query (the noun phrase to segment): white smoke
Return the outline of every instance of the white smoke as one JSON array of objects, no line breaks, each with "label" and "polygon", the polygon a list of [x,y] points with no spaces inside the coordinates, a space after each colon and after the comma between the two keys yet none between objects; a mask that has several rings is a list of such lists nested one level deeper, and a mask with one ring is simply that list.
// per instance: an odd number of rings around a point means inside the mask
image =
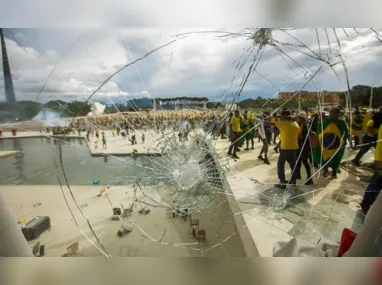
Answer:
[{"label": "white smoke", "polygon": [[66,120],[61,114],[50,109],[43,109],[31,120],[34,121],[40,121],[44,122],[45,126],[52,126],[50,127],[56,126],[65,127],[66,125]]},{"label": "white smoke", "polygon": [[91,104],[91,112],[88,113],[88,116],[99,116],[103,114],[106,107],[106,106],[100,103],[96,102]]}]

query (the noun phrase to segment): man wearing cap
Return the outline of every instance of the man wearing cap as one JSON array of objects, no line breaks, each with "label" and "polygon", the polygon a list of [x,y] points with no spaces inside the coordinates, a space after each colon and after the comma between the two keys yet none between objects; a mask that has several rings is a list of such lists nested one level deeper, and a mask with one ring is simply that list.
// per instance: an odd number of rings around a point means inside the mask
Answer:
[{"label": "man wearing cap", "polygon": [[276,123],[276,127],[280,130],[280,153],[277,168],[278,176],[280,183],[274,186],[281,188],[285,188],[288,183],[285,177],[285,164],[287,161],[291,169],[291,178],[289,181],[290,184],[296,184],[297,174],[295,170],[299,146],[298,143],[298,138],[300,131],[300,127],[296,122],[292,120],[291,112],[287,110],[282,110],[280,120]]}]

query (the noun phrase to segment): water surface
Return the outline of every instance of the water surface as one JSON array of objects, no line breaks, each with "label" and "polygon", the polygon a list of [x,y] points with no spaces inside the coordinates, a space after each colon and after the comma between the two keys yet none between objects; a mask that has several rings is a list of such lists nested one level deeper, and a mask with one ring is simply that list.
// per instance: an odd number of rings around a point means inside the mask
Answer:
[{"label": "water surface", "polygon": [[[55,160],[59,159],[57,141],[51,138],[42,137],[40,138],[26,138],[6,139],[0,140],[0,150],[17,150],[21,152],[17,155],[3,158],[0,159],[0,184],[5,185],[52,185],[59,184],[57,176],[57,172]],[[136,165],[142,165],[149,166],[155,157],[148,158],[142,157],[135,158],[127,157],[92,157],[84,139],[66,139],[62,146],[63,164],[69,183],[73,185],[88,185],[92,184],[93,180],[99,180],[101,184],[109,183],[122,184],[128,184],[134,181],[134,176],[139,175],[145,169]]]}]

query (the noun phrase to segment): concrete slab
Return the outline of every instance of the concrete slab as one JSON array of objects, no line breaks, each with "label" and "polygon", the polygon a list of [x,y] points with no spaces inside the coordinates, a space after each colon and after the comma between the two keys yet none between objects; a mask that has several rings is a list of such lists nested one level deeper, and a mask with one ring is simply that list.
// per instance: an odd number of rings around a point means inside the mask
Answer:
[{"label": "concrete slab", "polygon": [[2,136],[0,136],[0,140],[3,139],[8,139],[27,138],[37,138],[41,137],[60,138],[66,137],[71,138],[84,138],[84,136],[80,136],[76,134],[70,134],[65,136],[57,135],[52,135],[52,133],[41,132],[37,131],[18,131],[15,136],[10,131],[6,131],[2,133]]},{"label": "concrete slab", "polygon": [[0,151],[0,158],[5,157],[16,155],[16,154],[20,152],[18,151]]},{"label": "concrete slab", "polygon": [[[210,206],[217,208],[213,211],[194,217],[200,220],[200,227],[207,231],[207,240],[198,242],[190,233],[189,220],[185,221],[174,218],[169,218],[170,213],[165,209],[150,207],[151,212],[146,215],[137,213],[141,207],[138,202],[133,209],[133,216],[117,221],[112,221],[112,206],[123,204],[125,208],[132,204],[133,190],[127,186],[113,187],[107,190],[109,201],[106,196],[97,197],[102,186],[71,186],[77,205],[66,187],[63,190],[58,186],[1,186],[1,191],[16,220],[23,220],[23,224],[39,215],[51,217],[52,229],[45,232],[37,239],[28,243],[32,246],[38,242],[46,245],[46,256],[61,256],[66,253],[66,248],[76,242],[80,242],[84,256],[99,256],[103,255],[91,243],[102,249],[96,240],[98,239],[112,256],[156,256],[160,257],[191,256],[243,257],[247,255],[235,224],[234,217],[227,211],[228,203],[224,195],[217,196],[216,204]],[[129,234],[121,238],[116,235],[122,224],[131,226],[134,230]],[[89,227],[88,220],[97,237],[93,233]],[[220,208],[215,206],[221,204]]]}]

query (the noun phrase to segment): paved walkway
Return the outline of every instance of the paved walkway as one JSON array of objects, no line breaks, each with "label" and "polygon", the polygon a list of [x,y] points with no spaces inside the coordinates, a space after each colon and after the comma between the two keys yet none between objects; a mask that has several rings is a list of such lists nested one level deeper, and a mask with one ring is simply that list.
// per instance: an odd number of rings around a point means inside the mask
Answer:
[{"label": "paved walkway", "polygon": [[[62,190],[59,185],[53,186],[1,186],[0,190],[15,219],[24,224],[37,216],[50,216],[52,228],[44,233],[37,239],[29,242],[31,247],[39,241],[46,246],[46,256],[61,256],[65,254],[67,247],[76,242],[80,243],[81,253],[85,256],[103,256],[89,241],[100,247],[85,218],[87,218],[97,237],[112,256],[146,257],[182,257],[195,256],[218,257],[235,257],[256,256],[256,250],[251,254],[247,253],[239,234],[235,234],[237,230],[235,219],[227,210],[228,205],[225,195],[218,196],[219,201],[209,207],[214,212],[210,213],[208,209],[205,213],[192,217],[199,220],[200,228],[205,230],[207,234],[207,240],[198,242],[190,231],[190,219],[169,218],[171,213],[160,207],[147,207],[151,212],[146,215],[138,212],[144,205],[140,203],[135,203],[131,217],[120,220],[112,220],[112,207],[119,207],[130,208],[133,202],[134,190],[129,186],[114,186],[106,190],[108,195],[97,197],[103,186],[70,186],[77,203],[76,205],[65,185]],[[133,231],[122,238],[117,236],[117,232],[123,224],[132,227]],[[72,212],[67,208],[66,199]],[[82,229],[84,235],[80,234]],[[79,224],[78,228],[75,222]]]}]

